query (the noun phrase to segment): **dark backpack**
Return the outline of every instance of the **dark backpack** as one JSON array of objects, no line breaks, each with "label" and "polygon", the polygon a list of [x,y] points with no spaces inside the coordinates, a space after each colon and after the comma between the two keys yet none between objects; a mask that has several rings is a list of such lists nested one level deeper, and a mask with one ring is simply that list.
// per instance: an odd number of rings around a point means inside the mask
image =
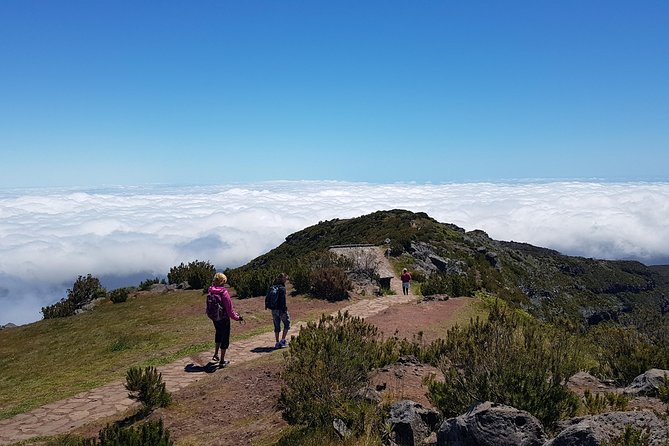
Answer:
[{"label": "dark backpack", "polygon": [[277,304],[278,306],[279,286],[273,284],[269,289],[266,295],[265,300],[265,308],[271,310],[278,309]]},{"label": "dark backpack", "polygon": [[224,308],[223,308],[220,295],[211,293],[207,295],[206,306],[206,313],[209,318],[215,321],[221,320],[224,313]]}]

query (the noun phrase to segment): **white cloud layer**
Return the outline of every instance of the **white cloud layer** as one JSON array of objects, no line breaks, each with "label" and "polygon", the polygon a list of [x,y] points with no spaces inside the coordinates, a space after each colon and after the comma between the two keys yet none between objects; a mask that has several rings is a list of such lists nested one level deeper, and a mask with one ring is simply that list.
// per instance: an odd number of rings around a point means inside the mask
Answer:
[{"label": "white cloud layer", "polygon": [[[555,249],[566,254],[609,259],[638,259],[648,264],[669,262],[669,183],[601,183],[579,182],[476,184],[378,184],[330,182],[271,182],[262,184],[192,187],[137,187],[88,190],[51,190],[0,191],[0,323],[24,323],[41,319],[40,308],[61,298],[79,275],[92,274],[101,278],[116,276],[118,286],[136,284],[145,278],[165,275],[173,265],[194,260],[208,260],[220,268],[240,265],[280,244],[287,235],[323,220],[354,217],[378,210],[403,209],[426,213],[441,222],[453,223],[467,230],[482,229],[495,239],[520,241]],[[124,277],[136,279],[130,283],[121,283]]]}]

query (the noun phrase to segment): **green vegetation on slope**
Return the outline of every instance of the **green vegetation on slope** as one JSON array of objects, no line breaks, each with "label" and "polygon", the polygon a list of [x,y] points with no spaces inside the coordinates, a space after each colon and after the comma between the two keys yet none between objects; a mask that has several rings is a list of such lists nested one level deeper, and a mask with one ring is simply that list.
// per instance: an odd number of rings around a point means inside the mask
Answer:
[{"label": "green vegetation on slope", "polygon": [[46,403],[64,398],[122,378],[130,366],[159,361],[165,357],[196,345],[204,350],[211,335],[210,323],[203,315],[203,295],[199,290],[185,292],[143,296],[120,304],[107,303],[99,305],[92,311],[71,317],[50,319],[4,331],[0,335],[0,367],[3,371],[0,381],[0,418],[6,418]]},{"label": "green vegetation on slope", "polygon": [[[669,279],[665,269],[648,267],[636,261],[609,261],[566,256],[553,250],[537,247],[524,243],[495,241],[479,230],[468,231],[451,224],[440,223],[425,214],[399,210],[377,212],[356,218],[325,221],[288,236],[281,245],[244,266],[230,271],[231,278],[241,274],[262,274],[267,271],[299,272],[301,266],[308,262],[309,256],[324,252],[332,245],[364,243],[385,246],[385,240],[390,239],[390,253],[396,264],[414,270],[422,288],[432,293],[444,292],[459,295],[471,295],[478,291],[491,293],[545,320],[566,318],[578,323],[595,324],[609,320],[618,321],[623,315],[646,311],[654,315],[669,313]],[[661,321],[654,325],[666,325]]]}]

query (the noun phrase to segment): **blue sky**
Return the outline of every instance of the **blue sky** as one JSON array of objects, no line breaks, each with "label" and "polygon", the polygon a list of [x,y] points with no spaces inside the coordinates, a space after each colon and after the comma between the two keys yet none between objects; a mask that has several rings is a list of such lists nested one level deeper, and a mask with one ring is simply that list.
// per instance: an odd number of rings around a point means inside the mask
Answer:
[{"label": "blue sky", "polygon": [[0,117],[1,187],[126,185],[152,183],[188,184],[290,179],[336,180],[373,183],[495,181],[529,178],[595,178],[607,181],[669,181],[669,2],[663,1],[242,1],[209,1],[189,2],[9,0],[0,3]]}]

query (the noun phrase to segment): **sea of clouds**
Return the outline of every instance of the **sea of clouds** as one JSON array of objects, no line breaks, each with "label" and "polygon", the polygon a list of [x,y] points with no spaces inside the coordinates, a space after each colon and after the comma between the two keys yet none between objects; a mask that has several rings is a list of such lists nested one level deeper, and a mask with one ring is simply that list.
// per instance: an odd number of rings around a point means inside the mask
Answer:
[{"label": "sea of clouds", "polygon": [[442,184],[378,184],[312,181],[292,181],[212,186],[184,187],[149,186],[94,189],[58,189],[0,190],[0,324],[32,322],[41,318],[40,308],[61,299],[79,275],[94,274],[108,289],[137,284],[147,278],[164,277],[172,266],[195,260],[208,260],[221,269],[240,265],[280,244],[287,235],[324,220],[355,217],[379,210],[404,209],[426,213],[441,222],[453,223],[467,230],[482,229],[495,239],[520,241],[557,250],[565,254],[607,259],[636,259],[648,264],[668,264],[669,257],[669,183],[550,182]]}]

